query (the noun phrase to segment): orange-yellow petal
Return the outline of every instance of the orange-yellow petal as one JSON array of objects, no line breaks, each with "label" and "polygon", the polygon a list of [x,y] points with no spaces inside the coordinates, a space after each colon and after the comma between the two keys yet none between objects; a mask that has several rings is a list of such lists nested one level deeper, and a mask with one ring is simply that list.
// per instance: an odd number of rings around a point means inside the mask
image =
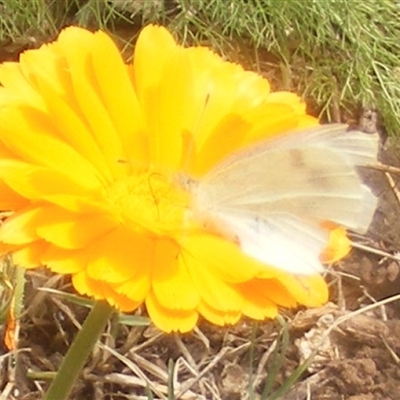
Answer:
[{"label": "orange-yellow petal", "polygon": [[105,215],[99,214],[81,214],[78,220],[76,214],[54,206],[43,207],[39,219],[37,232],[40,237],[55,245],[65,249],[77,249],[89,246],[94,241],[113,229],[116,221],[113,221]]},{"label": "orange-yellow petal", "polygon": [[318,275],[308,276],[294,276],[289,274],[286,276],[281,276],[279,279],[280,283],[287,289],[290,294],[299,304],[309,307],[318,307],[326,303],[329,297],[328,287],[322,276]]},{"label": "orange-yellow petal", "polygon": [[37,224],[36,226],[37,217],[42,211],[40,207],[31,206],[26,208],[6,219],[0,226],[0,241],[7,244],[18,245],[25,245],[36,241],[40,238],[37,233]]},{"label": "orange-yellow petal", "polygon": [[136,309],[140,304],[140,303],[133,301],[127,297],[116,292],[112,288],[112,287],[101,281],[91,279],[85,272],[82,271],[72,275],[72,283],[74,287],[80,294],[84,295],[88,295],[98,300],[106,300],[110,305],[115,306],[118,310],[123,311],[132,311]]},{"label": "orange-yellow petal", "polygon": [[95,73],[100,95],[113,123],[121,141],[122,150],[124,154],[125,161],[130,162],[134,161],[140,163],[148,162],[147,144],[143,140],[145,127],[142,112],[133,84],[129,75],[128,69],[124,63],[118,50],[108,36],[101,32],[97,32],[91,45],[93,64],[93,68]]},{"label": "orange-yellow petal", "polygon": [[213,306],[206,302],[201,302],[198,307],[198,312],[206,319],[216,325],[223,326],[229,324],[231,325],[237,323],[242,315],[241,310],[222,310],[218,308]]},{"label": "orange-yellow petal", "polygon": [[133,69],[133,74],[136,92],[138,93],[139,100],[141,104],[146,104],[148,88],[156,86],[161,79],[166,61],[171,55],[176,50],[177,46],[174,40],[167,30],[162,27],[153,25],[148,25],[141,33],[136,43],[135,49]]},{"label": "orange-yellow petal", "polygon": [[154,254],[154,265],[152,273],[152,287],[154,295],[160,305],[164,308],[172,310],[194,310],[201,299],[192,280],[188,272],[183,259],[179,256],[180,248],[177,243],[170,240],[158,240],[155,245]]},{"label": "orange-yellow petal", "polygon": [[84,187],[92,188],[100,186],[99,175],[90,163],[81,155],[63,141],[54,136],[54,128],[48,119],[40,112],[31,108],[25,107],[20,107],[16,108],[9,108],[0,112],[0,122],[2,127],[1,136],[1,140],[10,150],[15,156],[26,162],[39,166],[46,167],[65,174],[67,173],[70,178]]},{"label": "orange-yellow petal", "polygon": [[89,256],[87,268],[87,273],[93,280],[101,280],[112,284],[121,283],[129,279],[134,279],[141,269],[150,273],[152,262],[152,256],[155,245],[153,240],[143,235],[133,232],[129,229],[121,226],[109,232],[99,239],[87,249]]},{"label": "orange-yellow petal", "polygon": [[25,268],[34,268],[42,266],[41,259],[42,256],[45,252],[47,250],[48,244],[42,241],[39,241],[32,243],[18,249],[13,252],[13,260],[16,265],[22,266]]},{"label": "orange-yellow petal", "polygon": [[60,172],[44,167],[40,167],[27,163],[15,160],[4,159],[0,159],[0,175],[4,182],[23,197],[33,200],[49,196],[53,196],[65,193],[71,196],[89,197],[94,189],[80,184],[84,182],[77,182],[70,178],[69,171]]},{"label": "orange-yellow petal", "polygon": [[[7,62],[0,65],[0,81],[3,86],[0,91],[0,105],[18,104],[22,102],[25,104],[30,104],[36,106],[37,108],[44,109],[43,101],[40,95],[26,78],[22,70],[20,63],[12,62]],[[22,60],[23,55],[21,55]]]},{"label": "orange-yellow petal", "polygon": [[63,274],[74,274],[85,270],[87,263],[87,253],[83,250],[78,250],[64,249],[57,247],[53,245],[49,245],[41,256],[41,261],[43,265],[44,265],[52,271],[56,273]]},{"label": "orange-yellow petal", "polygon": [[350,252],[351,248],[351,240],[347,237],[345,229],[341,227],[337,227],[330,231],[329,240],[326,248],[321,256],[322,261],[325,263],[332,263],[339,260],[345,256]]},{"label": "orange-yellow petal", "polygon": [[243,304],[243,298],[240,293],[236,290],[232,284],[229,284],[217,277],[210,268],[209,264],[200,263],[198,260],[192,259],[194,260],[186,261],[187,268],[196,289],[204,303],[208,304],[209,306],[225,312],[240,311]]},{"label": "orange-yellow petal", "polygon": [[133,301],[140,303],[145,299],[151,288],[151,275],[145,270],[139,270],[134,279],[129,279],[121,283],[112,284],[114,291],[121,294],[125,296]]},{"label": "orange-yellow petal", "polygon": [[19,194],[15,191],[8,185],[4,181],[0,180],[0,194],[1,192],[0,200],[0,210],[17,210],[24,207],[28,205],[28,200]]},{"label": "orange-yellow petal", "polygon": [[243,308],[243,313],[249,317],[260,320],[266,318],[275,318],[278,312],[278,305],[288,307],[292,307],[296,305],[296,303],[287,290],[274,280],[268,280],[255,279],[238,285],[238,289],[240,290],[245,301]]},{"label": "orange-yellow petal", "polygon": [[271,269],[243,254],[237,245],[217,236],[202,234],[197,234],[186,238],[182,243],[183,251],[182,256],[188,265],[193,259],[200,264],[207,266],[207,269],[212,272],[220,280],[233,283],[246,281],[256,276],[261,269],[266,276],[276,276],[276,270]]},{"label": "orange-yellow petal", "polygon": [[[117,161],[125,158],[121,141],[107,109],[103,103],[100,95],[95,70],[93,63],[99,59],[93,60],[92,54],[93,50],[92,46],[96,41],[97,36],[83,29],[75,28],[62,31],[57,42],[62,50],[71,74],[71,79],[75,97],[80,111],[83,115],[96,142],[103,154],[114,174],[118,175],[118,171],[121,167]],[[104,58],[116,56],[114,52],[107,46],[102,48]],[[98,32],[96,35],[102,36],[106,33]],[[79,39],[79,47],[73,46]],[[107,38],[106,41],[111,39]]]},{"label": "orange-yellow petal", "polygon": [[185,310],[167,309],[161,306],[152,292],[150,292],[146,299],[146,307],[151,319],[157,327],[167,333],[175,332],[179,332],[183,333],[188,332],[194,328],[198,319],[198,313],[194,309],[190,310]]}]

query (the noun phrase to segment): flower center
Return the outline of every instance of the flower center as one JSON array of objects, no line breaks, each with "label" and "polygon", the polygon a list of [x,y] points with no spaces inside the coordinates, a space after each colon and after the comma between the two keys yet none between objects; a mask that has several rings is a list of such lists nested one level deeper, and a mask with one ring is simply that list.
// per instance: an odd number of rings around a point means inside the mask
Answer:
[{"label": "flower center", "polygon": [[156,172],[147,172],[128,176],[115,182],[106,189],[105,196],[111,208],[122,223],[136,230],[145,230],[153,233],[158,236],[168,234],[168,235],[181,234],[183,230],[187,228],[185,214],[189,206],[189,196],[188,192],[173,183],[172,177]]}]

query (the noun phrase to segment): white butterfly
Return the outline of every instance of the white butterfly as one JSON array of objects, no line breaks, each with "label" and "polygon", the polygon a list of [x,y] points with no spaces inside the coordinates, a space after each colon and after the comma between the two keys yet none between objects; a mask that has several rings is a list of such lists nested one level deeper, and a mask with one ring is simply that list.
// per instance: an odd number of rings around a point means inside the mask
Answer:
[{"label": "white butterfly", "polygon": [[320,226],[323,221],[330,221],[362,233],[367,230],[374,213],[377,199],[362,182],[355,167],[376,162],[379,141],[377,136],[356,131],[346,132],[348,126],[340,124],[331,124],[287,134],[277,138],[264,141],[226,158],[198,182],[190,185],[194,200],[193,217],[212,224],[223,234],[229,232],[238,242],[243,252],[260,261],[293,274],[308,275],[324,271],[319,257],[327,245],[329,232]]}]

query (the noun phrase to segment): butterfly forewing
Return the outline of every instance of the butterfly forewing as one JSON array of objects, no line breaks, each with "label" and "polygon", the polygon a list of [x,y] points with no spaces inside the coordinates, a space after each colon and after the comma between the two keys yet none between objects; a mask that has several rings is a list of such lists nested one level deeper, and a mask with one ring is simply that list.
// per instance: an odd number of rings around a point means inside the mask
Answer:
[{"label": "butterfly forewing", "polygon": [[[378,137],[356,131],[346,133],[346,125],[328,125],[286,135],[279,138],[259,143],[224,160],[205,176],[194,189],[195,205],[195,212],[203,218],[212,220],[233,231],[244,251],[256,258],[265,262],[276,263],[277,267],[292,271],[291,262],[296,267],[296,259],[300,271],[309,271],[318,269],[316,259],[326,243],[328,233],[320,227],[322,222],[331,221],[354,230],[365,231],[368,227],[376,205],[376,200],[368,188],[362,184],[356,166],[372,162],[377,159]],[[291,256],[278,256],[280,252],[291,253]],[[290,226],[296,234],[291,234]],[[273,243],[273,252],[269,243]]]}]

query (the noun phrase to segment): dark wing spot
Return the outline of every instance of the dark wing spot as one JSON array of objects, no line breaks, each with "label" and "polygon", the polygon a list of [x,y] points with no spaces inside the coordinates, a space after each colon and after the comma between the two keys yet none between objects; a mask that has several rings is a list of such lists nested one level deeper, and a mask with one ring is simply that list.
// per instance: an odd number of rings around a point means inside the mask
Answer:
[{"label": "dark wing spot", "polygon": [[336,179],[329,175],[328,170],[324,175],[324,171],[321,169],[317,169],[313,168],[315,169],[310,169],[310,172],[307,180],[312,186],[322,188],[329,190],[334,189],[336,184],[338,184],[337,179]]},{"label": "dark wing spot", "polygon": [[304,168],[306,164],[302,152],[298,149],[292,149],[289,151],[289,155],[290,163],[294,168]]}]

